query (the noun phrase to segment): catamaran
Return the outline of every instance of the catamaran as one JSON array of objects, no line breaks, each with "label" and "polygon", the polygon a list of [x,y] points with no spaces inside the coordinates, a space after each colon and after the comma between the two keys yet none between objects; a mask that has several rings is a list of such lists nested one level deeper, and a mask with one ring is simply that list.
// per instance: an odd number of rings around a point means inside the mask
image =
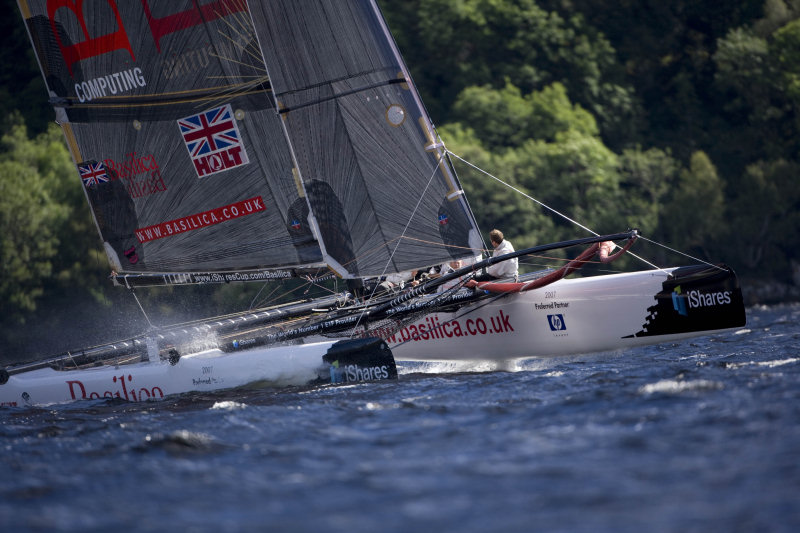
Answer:
[{"label": "catamaran", "polygon": [[[103,397],[139,401],[185,392],[223,389],[261,382],[284,384],[356,382],[397,378],[396,360],[507,360],[613,350],[713,333],[744,326],[745,314],[739,283],[730,267],[707,264],[574,278],[565,277],[590,260],[611,261],[629,249],[639,234],[634,230],[543,245],[484,260],[475,257],[485,246],[449,153],[426,112],[409,72],[374,0],[264,1],[222,0],[186,4],[162,1],[77,3],[19,0],[19,6],[60,124],[113,272],[112,282],[132,290],[140,286],[279,281],[296,278],[345,280],[349,289],[324,298],[273,306],[149,331],[135,337],[0,370],[0,405],[33,405]],[[561,268],[486,283],[471,278],[495,262],[581,245],[585,251]],[[404,292],[376,295],[373,286],[388,274],[431,269],[458,260],[462,266],[434,279],[424,279]]]}]

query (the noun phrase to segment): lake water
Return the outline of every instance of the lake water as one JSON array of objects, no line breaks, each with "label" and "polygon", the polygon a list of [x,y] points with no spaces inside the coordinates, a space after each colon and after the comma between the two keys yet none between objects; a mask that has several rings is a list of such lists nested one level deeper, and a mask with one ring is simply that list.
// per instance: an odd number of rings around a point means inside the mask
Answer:
[{"label": "lake water", "polygon": [[800,530],[800,305],[748,309],[748,327],[738,332],[620,353],[523,362],[518,371],[483,372],[478,366],[403,364],[398,382],[182,396],[158,403],[131,404],[96,401],[47,409],[0,409],[0,441],[3,470],[0,479],[0,531],[104,531],[491,532],[571,531],[590,532],[792,532]]}]

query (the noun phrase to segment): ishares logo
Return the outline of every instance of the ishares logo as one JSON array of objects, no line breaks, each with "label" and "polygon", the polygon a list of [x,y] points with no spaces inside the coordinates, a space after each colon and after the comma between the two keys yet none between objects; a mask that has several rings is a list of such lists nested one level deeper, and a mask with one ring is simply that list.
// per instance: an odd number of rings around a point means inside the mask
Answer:
[{"label": "ishares logo", "polygon": [[370,367],[362,367],[356,364],[352,364],[340,366],[339,360],[337,360],[331,363],[330,372],[331,383],[344,383],[360,381],[373,381],[389,379],[389,367],[386,365]]},{"label": "ishares logo", "polygon": [[688,313],[686,301],[686,297],[682,293],[681,286],[676,286],[672,294],[672,300],[674,309],[682,316],[688,316]]},{"label": "ishares logo", "polygon": [[715,308],[719,306],[731,304],[733,296],[732,291],[703,292],[699,290],[690,290],[686,294],[682,294],[681,286],[677,286],[672,293],[673,308],[682,316],[688,316],[688,309]]}]

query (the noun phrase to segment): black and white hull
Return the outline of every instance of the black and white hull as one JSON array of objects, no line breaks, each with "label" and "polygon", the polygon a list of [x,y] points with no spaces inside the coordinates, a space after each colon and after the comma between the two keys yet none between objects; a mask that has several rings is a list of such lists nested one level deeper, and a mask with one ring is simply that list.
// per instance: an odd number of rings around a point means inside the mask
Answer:
[{"label": "black and white hull", "polygon": [[730,270],[699,266],[561,280],[540,289],[483,300],[448,313],[432,313],[385,337],[398,360],[456,360],[471,359],[499,361],[527,357],[547,357],[614,350],[678,340],[745,326],[745,313],[740,289],[735,276]]}]

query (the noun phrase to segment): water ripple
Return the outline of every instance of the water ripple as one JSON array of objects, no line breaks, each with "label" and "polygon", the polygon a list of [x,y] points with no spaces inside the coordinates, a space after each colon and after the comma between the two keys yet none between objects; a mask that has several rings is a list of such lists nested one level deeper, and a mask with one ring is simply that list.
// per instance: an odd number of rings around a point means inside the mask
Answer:
[{"label": "water ripple", "polygon": [[620,352],[544,360],[529,359],[501,369],[472,364],[403,364],[398,382],[361,385],[239,390],[185,395],[149,405],[100,400],[50,409],[0,409],[0,449],[5,469],[0,479],[0,527],[4,531],[234,531],[361,532],[456,531],[460,533],[552,531],[600,532],[747,531],[793,532],[800,529],[800,511],[795,502],[800,478],[800,305],[748,309],[748,327],[737,332]]}]

